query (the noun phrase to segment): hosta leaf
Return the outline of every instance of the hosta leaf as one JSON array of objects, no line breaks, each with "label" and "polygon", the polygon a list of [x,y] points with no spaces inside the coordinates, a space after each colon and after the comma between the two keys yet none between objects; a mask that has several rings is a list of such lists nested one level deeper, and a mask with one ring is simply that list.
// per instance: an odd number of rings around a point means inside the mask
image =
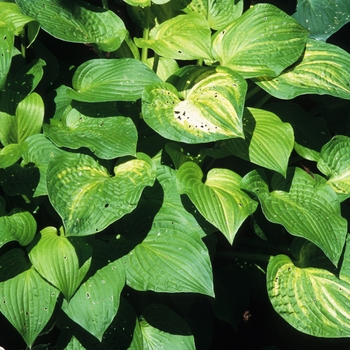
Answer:
[{"label": "hosta leaf", "polygon": [[299,168],[288,168],[286,180],[277,174],[273,176],[271,186],[273,191],[269,192],[268,186],[257,171],[253,171],[244,177],[241,184],[242,188],[254,193],[258,196],[264,214],[269,221],[283,225],[288,232],[296,236],[305,238],[319,247],[332,262],[336,267],[342,251],[347,233],[347,222],[340,214],[340,205],[336,194],[332,188],[327,184],[325,179],[317,175],[311,175]]},{"label": "hosta leaf", "polygon": [[44,124],[44,131],[46,136],[59,147],[66,147],[76,149],[83,147],[87,147],[100,158],[105,159],[111,159],[127,155],[136,156],[137,129],[131,119],[127,117],[106,117],[96,118],[85,116],[76,109],[72,109],[65,118],[60,121],[53,119],[50,120],[50,125]]},{"label": "hosta leaf", "polygon": [[211,28],[215,30],[220,30],[224,28],[227,24],[238,18],[242,14],[243,10],[243,1],[241,0],[236,1],[228,0],[219,1],[213,0],[192,0],[184,10],[185,13],[194,12],[199,13],[207,19]]},{"label": "hosta leaf", "polygon": [[294,134],[293,129],[290,124],[284,123],[274,114],[264,110],[252,108],[248,108],[244,110],[243,121],[244,139],[232,139],[223,141],[223,145],[227,147],[233,154],[243,159],[275,171],[281,173],[284,177],[287,171],[288,161],[294,145]]},{"label": "hosta leaf", "polygon": [[[59,291],[41,278],[34,268],[30,268],[22,250],[14,249],[4,254],[1,258],[0,265],[2,266],[1,270],[7,270],[11,275],[15,271],[21,270],[24,271],[6,280],[1,277],[0,288],[0,311],[21,335],[30,348],[51,317],[56,305],[56,301],[59,294]],[[1,271],[2,277],[4,276],[4,271]]]},{"label": "hosta leaf", "polygon": [[161,81],[161,79],[145,64],[135,59],[126,58],[124,59],[96,59],[87,61],[78,67],[73,76],[72,83],[74,90],[68,89],[67,94],[72,98],[79,101],[86,102],[125,101],[134,101],[140,98],[144,87],[153,83]]},{"label": "hosta leaf", "polygon": [[17,213],[13,213],[7,216],[0,216],[0,247],[1,247],[8,242],[13,241],[18,241],[22,246],[26,246],[31,242],[35,235],[37,226],[34,217],[28,212],[21,212]]},{"label": "hosta leaf", "polygon": [[[214,296],[211,266],[207,248],[201,239],[203,232],[201,227],[191,215],[182,207],[180,196],[176,188],[175,172],[167,167],[162,167],[159,171],[157,178],[164,191],[164,200],[161,208],[154,218],[151,229],[146,238],[129,253],[125,259],[127,284],[134,289],[143,291],[148,290],[171,293],[186,292],[198,293]],[[156,204],[146,203],[148,208]]]},{"label": "hosta leaf", "polygon": [[33,197],[39,197],[37,196],[47,195],[46,174],[47,167],[50,161],[56,157],[64,152],[56,146],[42,134],[38,134],[28,137],[26,142],[28,146],[26,151],[23,155],[23,161],[26,165],[31,164],[38,168],[40,173],[40,177],[39,182],[34,190]]},{"label": "hosta leaf", "polygon": [[337,278],[336,276],[324,269],[311,268],[299,268],[294,265],[290,258],[284,255],[278,255],[270,260],[267,270],[267,289],[270,300],[275,310],[290,324],[298,330],[304,333],[319,337],[330,338],[350,337],[350,326],[348,321],[350,317],[349,307],[348,307],[350,295],[350,284]]},{"label": "hosta leaf", "polygon": [[114,176],[109,175],[107,170],[90,157],[82,154],[62,154],[49,163],[47,171],[47,188],[50,201],[63,220],[66,231],[66,236],[79,235],[87,235],[99,232],[124,215],[130,212],[136,207],[144,187],[153,185],[156,173],[154,164],[150,158],[143,154],[138,154],[138,159],[134,159],[114,167]]},{"label": "hosta leaf", "polygon": [[74,321],[101,341],[104,333],[117,313],[120,301],[120,294],[125,284],[125,271],[121,260],[116,260],[99,270],[85,282],[80,287],[69,303],[65,299],[62,308],[65,313]]},{"label": "hosta leaf", "polygon": [[150,6],[151,2],[151,0],[122,0],[126,3],[132,6],[138,6],[143,7]]},{"label": "hosta leaf", "polygon": [[247,194],[240,190],[240,185],[241,177],[237,174],[227,169],[213,169],[208,172],[205,183],[202,182],[203,176],[202,170],[196,163],[190,162],[186,162],[180,168],[177,173],[178,187],[180,193],[187,194],[198,210],[205,218],[222,232],[232,245],[235,236],[239,228],[247,217],[255,211],[258,203],[252,200]]},{"label": "hosta leaf", "polygon": [[[74,245],[64,236],[63,232],[58,232],[56,228],[52,227],[47,227],[40,231],[41,237],[39,241],[31,250],[29,254],[29,257],[34,267],[40,274],[44,278],[60,290],[68,301],[69,301],[85,276],[90,266],[91,260],[91,256],[80,268],[79,261]],[[89,246],[84,244],[84,249],[88,250]]]},{"label": "hosta leaf", "polygon": [[73,336],[72,337],[70,341],[65,348],[65,350],[85,350],[85,349],[77,339]]},{"label": "hosta leaf", "polygon": [[[138,322],[139,327],[137,327],[138,333],[133,336],[142,337],[143,349],[157,350],[162,348],[172,350],[182,349],[187,350],[195,350],[195,346],[194,337],[192,336],[188,327],[182,319],[170,309],[162,305],[151,305],[146,309]],[[141,349],[133,346],[129,349]]]},{"label": "hosta leaf", "polygon": [[317,94],[321,95],[326,94],[349,100],[350,98],[350,86],[349,88],[350,73],[348,68],[350,64],[350,54],[337,46],[315,40],[309,39],[307,43],[305,51],[300,62],[284,72],[279,76],[275,78],[268,78],[262,77],[255,80],[256,84],[273,96],[282,99],[291,99],[297,96],[305,94]]},{"label": "hosta leaf", "polygon": [[[243,136],[242,127],[243,102],[247,87],[245,80],[228,69],[223,67],[200,68],[190,68],[189,72],[179,79],[179,91],[173,86],[168,83],[156,83],[145,88],[142,98],[142,112],[145,122],[153,129],[161,135],[171,140],[189,143],[201,143]],[[197,82],[192,86],[186,86],[183,82],[184,78],[192,82]],[[197,81],[203,74],[207,76]]]},{"label": "hosta leaf", "polygon": [[181,60],[207,59],[211,59],[211,31],[207,20],[203,17],[195,13],[189,13],[191,14],[179,15],[166,21],[152,29],[149,34],[149,39],[135,38],[136,45],[141,48],[150,48],[156,52],[159,56]]},{"label": "hosta leaf", "polygon": [[339,135],[333,137],[321,150],[320,157],[317,164],[319,170],[328,177],[328,183],[340,197],[342,201],[350,197],[350,138]]},{"label": "hosta leaf", "polygon": [[5,23],[0,20],[0,53],[1,51],[0,60],[0,90],[4,87],[11,63],[13,46],[14,46],[14,35],[15,27],[10,23]]},{"label": "hosta leaf", "polygon": [[267,4],[257,4],[244,13],[244,14],[226,28],[215,34],[213,42],[213,54],[215,59],[219,61],[221,65],[226,66],[237,72],[247,78],[262,76],[276,76],[298,59],[304,50],[307,36],[307,31],[295,20],[273,5]]},{"label": "hosta leaf", "polygon": [[40,132],[44,116],[44,104],[42,99],[39,94],[33,93],[29,95],[19,103],[16,109],[15,116],[4,113],[0,116],[0,128],[2,128],[0,134],[2,142],[5,146],[14,143],[20,143],[30,136]]},{"label": "hosta leaf", "polygon": [[29,1],[31,0],[16,0],[16,2],[24,14],[37,20],[45,31],[57,38],[66,41],[80,43],[94,43],[98,45],[100,49],[108,52],[116,50],[119,48],[126,35],[126,29],[123,22],[114,12],[96,7],[86,2],[77,0],[73,2],[66,0],[51,0],[49,4],[46,0]]},{"label": "hosta leaf", "polygon": [[350,284],[350,240],[349,235],[346,241],[346,242],[344,254],[344,258],[342,263],[339,275],[339,278],[344,281]]},{"label": "hosta leaf", "polygon": [[[6,168],[12,165],[17,162],[17,161],[27,149],[29,145],[25,142],[23,142],[19,144],[11,144],[7,145],[2,149],[0,151],[0,168]],[[0,118],[1,120],[1,115]]]},{"label": "hosta leaf", "polygon": [[340,29],[344,25],[350,21],[350,3],[346,0],[298,0],[296,13],[292,16],[309,31],[309,36],[315,39],[326,41],[329,37]]}]

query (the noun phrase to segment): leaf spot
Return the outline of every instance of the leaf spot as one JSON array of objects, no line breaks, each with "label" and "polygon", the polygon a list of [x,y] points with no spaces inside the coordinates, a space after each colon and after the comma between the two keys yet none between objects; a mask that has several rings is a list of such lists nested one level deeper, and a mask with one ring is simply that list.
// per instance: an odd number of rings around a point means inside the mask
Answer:
[{"label": "leaf spot", "polygon": [[86,296],[88,298],[90,298],[90,295],[87,291]]}]

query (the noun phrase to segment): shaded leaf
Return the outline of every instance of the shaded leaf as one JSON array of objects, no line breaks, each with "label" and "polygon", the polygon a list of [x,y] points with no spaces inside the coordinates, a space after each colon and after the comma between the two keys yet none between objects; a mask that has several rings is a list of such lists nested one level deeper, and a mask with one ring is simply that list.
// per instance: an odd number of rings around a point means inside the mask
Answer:
[{"label": "shaded leaf", "polygon": [[0,168],[5,168],[9,167],[15,163],[16,163],[26,150],[27,150],[28,146],[27,142],[23,142],[19,144],[15,143],[16,144],[9,144],[0,150]]},{"label": "shaded leaf", "polygon": [[228,67],[247,78],[263,76],[276,76],[298,59],[304,50],[307,36],[307,31],[295,20],[273,5],[267,4],[256,4],[247,11],[240,17],[224,29],[214,35],[213,44],[213,54],[215,59],[219,61],[221,65]]},{"label": "shaded leaf", "polygon": [[14,35],[15,27],[10,23],[5,23],[0,20],[0,53],[1,51],[0,60],[0,90],[4,87],[11,63],[13,46],[14,46]]},{"label": "shaded leaf", "polygon": [[63,220],[66,231],[66,236],[79,235],[87,235],[99,232],[118,219],[135,208],[137,204],[144,187],[153,185],[155,177],[155,167],[151,159],[143,154],[138,154],[138,159],[134,159],[114,167],[114,176],[109,175],[107,170],[90,157],[82,154],[62,154],[49,163],[47,171],[47,188],[50,201]]},{"label": "shaded leaf", "polygon": [[208,172],[205,183],[202,182],[203,174],[199,166],[193,162],[186,162],[180,168],[177,173],[177,181],[179,193],[187,194],[198,210],[205,218],[222,232],[230,243],[232,244],[235,236],[238,230],[247,217],[255,211],[257,206],[257,202],[253,201],[247,194],[240,190],[240,185],[241,177],[237,174],[227,169],[213,169]]},{"label": "shaded leaf", "polygon": [[350,98],[350,85],[349,87],[350,73],[348,69],[350,62],[350,54],[337,46],[315,40],[309,39],[306,45],[306,48],[300,62],[285,71],[279,76],[275,78],[270,78],[262,77],[255,80],[256,84],[273,96],[282,99],[291,99],[297,96],[307,94],[317,94],[321,95],[325,94],[349,100]]}]

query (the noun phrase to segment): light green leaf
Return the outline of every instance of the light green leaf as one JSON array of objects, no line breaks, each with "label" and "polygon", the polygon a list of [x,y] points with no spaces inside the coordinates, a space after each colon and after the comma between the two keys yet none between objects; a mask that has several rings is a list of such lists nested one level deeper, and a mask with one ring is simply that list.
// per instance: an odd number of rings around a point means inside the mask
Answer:
[{"label": "light green leaf", "polygon": [[295,66],[288,69],[279,76],[275,78],[268,78],[262,77],[255,80],[256,84],[273,96],[282,99],[291,99],[297,96],[307,94],[316,94],[321,95],[325,94],[350,100],[350,88],[349,83],[350,77],[350,73],[348,68],[350,64],[350,54],[337,46],[315,40],[309,39],[306,45],[306,48],[301,60]]},{"label": "light green leaf", "polygon": [[13,213],[9,215],[0,217],[0,248],[7,243],[11,241],[17,241],[23,246],[28,245],[33,239],[36,233],[37,226],[34,217],[28,212],[19,212],[17,213]]},{"label": "light green leaf", "polygon": [[[143,344],[142,349],[158,350],[162,348],[172,350],[192,350],[196,349],[194,339],[188,327],[182,319],[170,309],[164,305],[150,305],[144,312],[139,321],[139,333],[142,338],[142,342]],[[136,349],[134,346],[129,349]]]},{"label": "light green leaf", "polygon": [[[204,235],[202,227],[191,214],[186,211],[182,205],[180,197],[176,187],[175,171],[167,167],[160,167],[157,178],[161,185],[164,192],[164,197],[161,208],[154,218],[151,229],[144,240],[129,253],[125,259],[127,284],[134,289],[143,291],[150,290],[157,292],[176,293],[182,292],[199,293],[214,296],[211,265],[207,248],[201,239]],[[148,209],[157,207],[158,203],[147,201],[140,210],[143,214]]]},{"label": "light green leaf", "polygon": [[84,102],[125,101],[134,101],[140,98],[144,87],[153,83],[161,81],[161,79],[145,64],[135,59],[126,58],[124,59],[95,59],[87,61],[78,67],[74,74],[72,81],[72,85],[75,90],[67,89],[67,95],[76,100]]},{"label": "light green leaf", "polygon": [[235,236],[238,230],[247,217],[253,213],[257,207],[257,202],[253,201],[247,194],[240,190],[240,185],[241,177],[237,174],[227,169],[213,169],[208,172],[205,183],[202,182],[203,177],[203,173],[199,166],[193,162],[186,162],[180,168],[177,173],[178,189],[181,194],[187,194],[198,210],[205,218],[222,232],[230,243],[232,244]]},{"label": "light green leaf", "polygon": [[236,19],[242,15],[243,9],[243,0],[238,0],[234,1],[230,0],[223,0],[219,1],[213,0],[192,0],[184,10],[187,13],[191,12],[195,12],[200,14],[207,19],[211,28],[215,30],[220,30]]},{"label": "light green leaf", "polygon": [[348,235],[346,242],[344,253],[344,256],[340,271],[339,276],[340,279],[350,284],[350,238]]},{"label": "light green leaf", "polygon": [[117,116],[113,117],[105,117],[96,118],[85,116],[76,109],[72,109],[65,118],[60,121],[53,119],[50,120],[50,125],[44,124],[44,132],[47,137],[59,147],[66,147],[76,149],[83,147],[87,147],[100,158],[105,159],[111,159],[127,155],[136,156],[137,131],[133,122],[130,118]]},{"label": "light green leaf", "polygon": [[[164,81],[165,81],[174,73],[179,69],[179,66],[177,62],[173,59],[171,59],[163,57],[159,57],[159,59],[156,65],[156,74]],[[155,64],[155,62],[154,57],[151,57],[147,59],[146,63],[149,68],[152,69]]]},{"label": "light green leaf", "polygon": [[0,119],[0,127],[2,130],[0,133],[1,141],[5,146],[14,143],[20,143],[30,136],[40,132],[44,116],[44,104],[42,99],[38,93],[32,93],[22,100],[18,105],[14,116],[4,113],[1,114]]},{"label": "light green leaf", "polygon": [[56,157],[65,152],[58,148],[49,140],[42,134],[38,134],[28,137],[26,142],[29,147],[23,155],[23,161],[26,165],[30,164],[34,164],[38,168],[40,173],[40,177],[39,182],[34,190],[33,197],[47,195],[46,174],[48,163]]},{"label": "light green leaf", "polygon": [[[47,227],[40,231],[41,237],[39,241],[31,250],[29,254],[29,257],[34,267],[40,274],[44,278],[52,284],[62,292],[68,302],[73,295],[85,276],[90,266],[91,261],[91,257],[80,267],[77,253],[75,247],[64,235],[62,231],[58,232],[56,228],[52,227]],[[88,252],[89,246],[84,244],[83,249]],[[83,246],[83,241],[79,243]]]},{"label": "light green leaf", "polygon": [[347,233],[347,222],[340,214],[340,205],[336,194],[332,188],[327,183],[325,179],[318,175],[311,175],[299,168],[289,168],[285,180],[281,175],[275,174],[271,181],[271,193],[266,182],[255,169],[243,178],[241,185],[242,188],[253,193],[258,196],[264,214],[269,221],[283,225],[288,232],[295,236],[305,238],[319,247],[332,262],[336,267],[342,251]]},{"label": "light green leaf", "polygon": [[144,154],[138,153],[138,159],[131,160],[119,165],[114,168],[114,176],[110,175],[105,168],[100,165],[91,157],[81,154],[62,154],[49,163],[47,171],[47,188],[50,201],[63,220],[66,231],[66,236],[82,236],[100,232],[112,223],[131,211],[136,207],[144,187],[153,185],[156,175],[155,166],[150,158]]},{"label": "light green leaf", "polygon": [[159,56],[181,60],[208,59],[212,59],[211,54],[211,31],[208,23],[205,18],[195,13],[189,13],[191,14],[179,15],[166,21],[152,29],[149,34],[149,39],[135,38],[136,45],[141,48],[150,48],[156,52]]},{"label": "light green leaf", "polygon": [[4,87],[11,63],[13,46],[14,46],[14,33],[15,29],[13,25],[9,23],[2,22],[0,17],[0,53],[1,51],[0,60],[0,90]]},{"label": "light green leaf", "polygon": [[125,284],[125,272],[123,264],[121,260],[116,260],[99,270],[85,282],[80,287],[69,303],[65,299],[61,308],[71,319],[97,338],[101,341],[104,333],[117,313],[120,301],[120,294]]},{"label": "light green leaf", "polygon": [[59,291],[41,278],[34,268],[30,268],[30,265],[22,250],[18,249],[13,249],[1,256],[0,263],[1,268],[0,275],[0,311],[22,336],[29,348],[30,348],[51,317],[55,308]]},{"label": "light green leaf", "polygon": [[318,169],[325,175],[328,177],[328,183],[340,197],[341,201],[350,197],[350,138],[346,136],[338,135],[332,138],[329,142],[322,147],[319,159],[317,165]]},{"label": "light green leaf", "polygon": [[71,339],[65,348],[65,350],[85,350],[85,349],[79,341],[78,341],[73,335]]},{"label": "light green leaf", "polygon": [[114,12],[97,7],[83,1],[77,0],[73,2],[65,0],[51,0],[49,4],[46,0],[38,0],[34,1],[28,0],[16,0],[16,2],[24,14],[37,20],[45,31],[57,38],[66,41],[80,43],[96,43],[100,49],[107,52],[115,51],[119,48],[126,35],[126,29],[123,22]]},{"label": "light green leaf", "polygon": [[122,0],[129,5],[134,6],[146,7],[151,5],[151,0]]},{"label": "light green leaf", "polygon": [[[142,98],[142,112],[145,122],[159,134],[171,140],[188,143],[201,143],[236,137],[242,137],[242,117],[244,105],[244,99],[247,87],[245,80],[225,67],[192,67],[186,69],[177,82],[178,90],[169,83],[156,83],[145,88]],[[187,81],[193,83],[188,85]]]},{"label": "light green leaf", "polygon": [[326,41],[329,37],[340,29],[344,25],[350,21],[350,3],[346,0],[297,0],[297,9],[293,16],[303,27],[309,31],[309,36],[315,39]]},{"label": "light green leaf", "polygon": [[[17,161],[27,149],[29,147],[28,146],[27,142],[23,142],[19,144],[11,144],[7,145],[3,148],[0,151],[0,168],[6,168],[12,165],[17,162]],[[1,116],[0,114],[0,118],[1,120]]]},{"label": "light green leaf", "polygon": [[221,65],[226,66],[237,72],[246,78],[262,76],[276,76],[298,59],[304,50],[307,36],[307,31],[292,18],[285,13],[274,6],[269,4],[257,4],[252,7],[234,22],[221,31],[214,34],[213,47],[213,54],[215,59],[219,61]]},{"label": "light green leaf", "polygon": [[267,270],[267,288],[269,297],[272,304],[277,313],[296,329],[304,333],[314,336],[326,338],[338,338],[350,336],[350,326],[348,321],[350,317],[349,309],[348,305],[350,296],[350,284],[339,279],[333,274],[324,269],[312,268],[299,268],[294,265],[290,258],[284,255],[278,255],[270,260]]},{"label": "light green leaf", "polygon": [[293,129],[290,124],[284,123],[274,114],[264,110],[252,108],[248,108],[244,110],[243,121],[244,139],[232,139],[223,141],[223,145],[229,149],[233,154],[243,159],[280,173],[285,177],[287,169],[290,155],[293,149],[294,141],[294,134]]}]

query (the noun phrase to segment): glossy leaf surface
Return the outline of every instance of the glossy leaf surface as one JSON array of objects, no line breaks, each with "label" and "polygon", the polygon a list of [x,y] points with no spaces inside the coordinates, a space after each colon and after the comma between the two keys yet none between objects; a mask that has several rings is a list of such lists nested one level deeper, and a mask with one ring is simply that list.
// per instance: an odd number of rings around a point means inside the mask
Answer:
[{"label": "glossy leaf surface", "polygon": [[109,174],[105,168],[100,165],[91,157],[80,154],[62,154],[49,163],[47,171],[47,188],[50,201],[63,220],[66,231],[66,236],[77,235],[87,235],[99,232],[118,219],[135,208],[137,204],[144,187],[153,185],[155,177],[155,166],[149,157],[143,154],[139,154],[139,158],[128,161],[115,167],[113,177]]},{"label": "glossy leaf surface", "polygon": [[27,149],[29,145],[25,142],[23,142],[19,144],[9,144],[0,150],[0,168],[6,168],[12,165],[17,162],[22,155]]}]

